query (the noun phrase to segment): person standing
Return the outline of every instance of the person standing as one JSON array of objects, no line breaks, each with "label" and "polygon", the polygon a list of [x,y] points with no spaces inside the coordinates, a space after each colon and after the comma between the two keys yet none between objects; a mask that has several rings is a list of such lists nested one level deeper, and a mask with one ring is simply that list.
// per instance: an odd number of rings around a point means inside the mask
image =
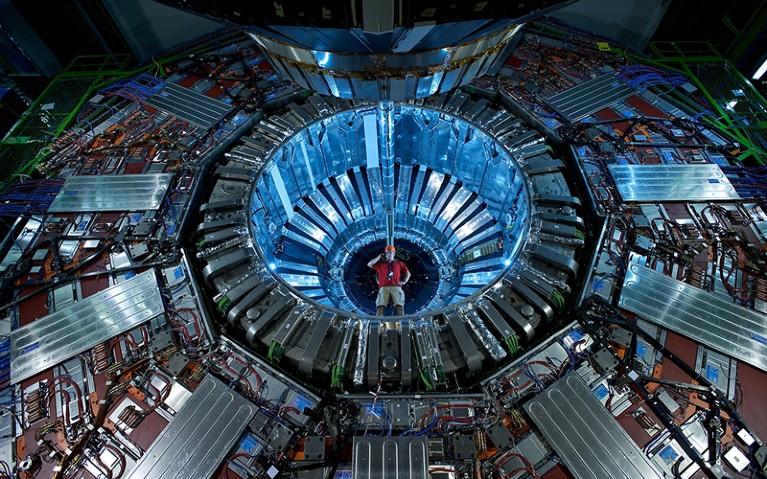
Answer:
[{"label": "person standing", "polygon": [[377,276],[379,291],[376,301],[376,315],[383,316],[384,310],[391,300],[394,304],[398,315],[404,315],[404,309],[405,295],[402,288],[410,279],[410,271],[404,263],[395,259],[396,248],[392,245],[386,245],[384,253],[372,259],[368,262],[368,266],[377,272]]}]

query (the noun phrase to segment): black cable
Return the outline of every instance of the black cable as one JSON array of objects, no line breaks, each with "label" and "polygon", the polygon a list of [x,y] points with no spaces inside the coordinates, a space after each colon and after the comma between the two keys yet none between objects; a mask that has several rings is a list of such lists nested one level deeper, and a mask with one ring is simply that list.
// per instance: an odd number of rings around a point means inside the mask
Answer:
[{"label": "black cable", "polygon": [[[647,343],[682,370],[687,376],[709,390],[710,400],[716,410],[721,408],[727,411],[733,419],[737,421],[741,427],[751,430],[732,402],[713,384],[680,358],[670,351],[652,335],[624,316],[620,311],[598,295],[592,295],[584,301],[583,306],[579,312],[580,318],[586,328],[599,331],[603,326],[598,323],[616,324],[642,336]],[[695,461],[708,476],[717,477],[715,473],[703,458],[699,456],[677,424],[667,417],[657,399],[649,396],[639,381],[633,381],[636,390],[646,401],[670,432],[677,440],[691,459]],[[595,334],[596,339],[603,342],[606,336]],[[610,317],[599,315],[606,310]],[[757,444],[762,445],[757,439]]]}]

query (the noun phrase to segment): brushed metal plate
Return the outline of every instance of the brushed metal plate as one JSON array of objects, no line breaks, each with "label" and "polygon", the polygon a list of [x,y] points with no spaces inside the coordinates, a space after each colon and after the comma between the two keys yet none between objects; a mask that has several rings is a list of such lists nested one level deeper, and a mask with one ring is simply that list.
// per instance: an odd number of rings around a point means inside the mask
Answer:
[{"label": "brushed metal plate", "polygon": [[150,270],[140,274],[85,299],[65,307],[11,332],[11,379],[14,384],[55,366],[60,363],[92,348],[96,345],[152,319],[165,311],[154,270]]},{"label": "brushed metal plate", "polygon": [[636,478],[659,479],[663,477],[657,469],[591,391],[576,373],[570,373],[550,386],[540,394],[523,406],[550,444],[562,459],[572,474],[579,479],[631,479]]}]

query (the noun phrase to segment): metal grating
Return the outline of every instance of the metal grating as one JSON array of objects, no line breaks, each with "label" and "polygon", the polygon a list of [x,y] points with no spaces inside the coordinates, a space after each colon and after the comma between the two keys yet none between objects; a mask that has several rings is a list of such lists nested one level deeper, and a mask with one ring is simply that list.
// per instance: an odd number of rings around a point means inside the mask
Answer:
[{"label": "metal grating", "polygon": [[719,298],[711,293],[689,285],[638,264],[630,264],[624,280],[619,306],[653,323],[690,338],[706,346],[740,360],[767,372],[767,316],[756,311],[745,308]]},{"label": "metal grating", "polygon": [[206,129],[210,129],[218,123],[233,110],[232,106],[224,102],[217,100],[176,84],[169,83],[157,93],[146,100],[147,104],[177,117],[194,125]]},{"label": "metal grating", "polygon": [[258,408],[221,382],[211,376],[207,376],[194,392],[190,398],[141,458],[126,479],[199,479],[212,477],[218,467],[257,412]]},{"label": "metal grating", "polygon": [[611,73],[585,82],[560,93],[553,95],[543,101],[570,122],[575,122],[588,116],[600,110],[611,106],[617,102],[636,93],[635,89],[621,81]]},{"label": "metal grating", "polygon": [[741,198],[726,176],[718,165],[711,164],[699,165],[609,165],[609,169],[619,192],[624,201],[639,201],[643,202],[664,201],[700,201],[737,200]]},{"label": "metal grating", "polygon": [[53,80],[29,110],[23,114],[19,122],[0,143],[0,181],[11,181],[13,175],[23,169],[28,173],[41,150],[55,135],[58,130],[64,126],[81,100],[90,90],[97,78],[93,77],[71,78],[60,76]]},{"label": "metal grating", "polygon": [[77,176],[68,178],[49,208],[48,213],[54,213],[121,211],[149,211],[156,210],[160,207],[171,182],[173,174],[167,173],[157,174],[124,175],[114,176]]},{"label": "metal grating", "polygon": [[0,144],[0,181],[11,183],[17,181],[14,177],[22,167],[34,159],[46,142],[28,142],[12,143],[4,142]]},{"label": "metal grating", "polygon": [[[25,114],[22,121],[15,127],[9,136],[14,137],[19,140],[42,141],[48,140],[54,133],[59,124],[70,115],[95,82],[96,78],[69,78],[59,76],[51,82],[42,95],[36,100],[34,105]],[[46,145],[38,145],[39,148]]]},{"label": "metal grating", "polygon": [[576,373],[571,373],[553,384],[543,392],[523,406],[534,422],[574,476],[580,479],[659,479],[663,477],[656,468],[590,390]]},{"label": "metal grating", "polygon": [[157,281],[154,271],[147,271],[78,302],[38,319],[32,323],[11,332],[11,379],[13,384],[20,382],[94,347],[110,338],[129,330],[161,314],[164,308]]}]

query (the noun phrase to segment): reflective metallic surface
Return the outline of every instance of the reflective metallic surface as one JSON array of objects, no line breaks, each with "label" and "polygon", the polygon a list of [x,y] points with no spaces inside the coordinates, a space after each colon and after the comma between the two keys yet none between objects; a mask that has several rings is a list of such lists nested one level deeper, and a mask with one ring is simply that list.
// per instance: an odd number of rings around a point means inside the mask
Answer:
[{"label": "reflective metallic surface", "polygon": [[655,200],[674,201],[701,201],[734,200],[741,199],[718,165],[611,165],[610,170],[614,178],[618,190],[625,201],[651,201]]},{"label": "reflective metallic surface", "polygon": [[[253,199],[255,237],[267,264],[294,288],[311,291],[320,302],[353,312],[359,308],[346,298],[342,279],[352,257],[365,246],[387,238],[391,221],[394,240],[407,240],[419,245],[434,259],[437,269],[442,271],[438,296],[426,308],[435,309],[467,296],[515,262],[526,235],[524,229],[529,220],[530,199],[525,180],[516,160],[480,126],[434,110],[404,105],[397,108],[391,135],[398,139],[396,149],[379,156],[388,149],[377,145],[377,128],[368,133],[367,118],[376,125],[376,112],[372,109],[349,110],[323,119],[296,133],[273,153],[256,180]],[[503,252],[490,260],[474,249],[490,242],[503,243]],[[291,256],[290,247],[314,250],[314,256]],[[461,257],[461,271],[451,271]],[[316,266],[322,257],[322,267]]]},{"label": "reflective metallic surface", "polygon": [[[504,58],[511,40],[524,23],[573,2],[569,0],[538,0],[523,2],[479,2],[463,5],[451,4],[449,15],[438,14],[442,7],[434,5],[410,5],[388,0],[377,2],[338,2],[310,8],[299,7],[295,13],[307,21],[314,13],[321,12],[321,17],[302,25],[294,25],[284,14],[297,6],[281,3],[253,8],[238,4],[214,4],[161,0],[167,4],[241,27],[258,43],[282,77],[319,93],[347,99],[404,101],[447,92],[486,74],[496,72]],[[456,15],[463,17],[464,21],[454,21]],[[268,13],[273,7],[274,15]]]},{"label": "reflective metallic surface", "polygon": [[388,478],[407,479],[425,479],[429,477],[428,468],[428,445],[425,438],[415,437],[387,438],[365,437],[355,439],[353,446],[354,452],[353,477],[363,479]]},{"label": "reflective metallic surface", "polygon": [[564,92],[553,95],[546,99],[547,104],[569,121],[576,122],[635,93],[635,89],[617,79],[611,74],[606,74],[583,83]]},{"label": "reflective metallic surface", "polygon": [[659,479],[664,477],[656,467],[618,424],[615,418],[604,408],[577,373],[571,373],[555,383],[543,393],[525,405],[525,409],[544,433],[546,438],[577,477],[593,479],[618,478],[628,479],[637,477]]},{"label": "reflective metallic surface", "polygon": [[62,308],[26,326],[11,331],[11,376],[13,383],[17,383],[92,348],[107,339],[120,334],[148,321],[161,314],[164,310],[154,271],[147,271],[79,302]]},{"label": "reflective metallic surface", "polygon": [[122,178],[106,176],[84,177],[72,177],[67,179],[63,186],[48,210],[53,213],[104,211],[121,211],[154,210],[158,209],[166,194],[172,178],[172,174],[160,173],[157,174],[133,175],[127,178]]},{"label": "reflective metallic surface", "polygon": [[206,377],[158,438],[152,444],[128,475],[128,479],[158,479],[162,478],[191,479],[211,476],[224,456],[224,452],[234,444],[235,440],[257,412],[257,408],[220,381],[212,377]]},{"label": "reflective metallic surface", "polygon": [[221,122],[232,110],[232,106],[225,102],[211,98],[200,93],[175,84],[165,84],[158,92],[147,99],[147,103],[153,107],[178,117],[203,128],[210,128]]},{"label": "reflective metallic surface", "polygon": [[[466,367],[475,375],[486,360],[501,361],[505,355],[498,345],[519,335],[523,342],[534,341],[538,328],[548,324],[561,304],[555,291],[577,275],[576,251],[583,242],[569,225],[578,223],[577,199],[572,198],[556,162],[549,157],[543,139],[506,112],[496,110],[460,91],[453,95],[433,97],[426,105],[396,104],[394,110],[394,241],[404,251],[411,251],[410,268],[422,263],[427,279],[417,280],[397,333],[382,331],[364,284],[372,275],[364,265],[385,244],[387,233],[380,148],[376,134],[377,113],[373,105],[357,107],[315,95],[286,113],[261,120],[239,146],[258,146],[257,151],[234,148],[237,153],[220,166],[198,230],[206,236],[199,255],[207,283],[217,291],[217,304],[229,327],[240,329],[252,346],[267,345],[308,370],[306,342],[322,341],[322,346],[311,344],[312,374],[330,371],[336,382],[348,374],[356,385],[375,384],[380,376],[398,377],[403,385],[411,383],[410,357],[419,365],[420,375],[432,384],[443,383],[446,374]],[[379,361],[379,343],[383,334],[396,334],[398,347],[391,357],[399,359],[388,371]],[[458,338],[462,347],[457,356],[445,360],[433,354],[444,337]],[[324,333],[286,339],[283,333],[298,320],[312,328],[321,324]],[[313,121],[300,130],[297,111]],[[288,315],[287,303],[302,309]],[[460,111],[471,112],[471,120],[459,116]],[[242,236],[249,222],[252,237]],[[250,197],[248,210],[241,199]]]},{"label": "reflective metallic surface", "polygon": [[694,339],[702,344],[729,355],[760,369],[767,370],[767,315],[746,309],[704,291],[663,275],[639,264],[630,264],[624,283],[619,305],[627,310],[637,314],[644,319]]},{"label": "reflective metallic surface", "polygon": [[494,23],[489,29],[489,33],[481,38],[454,45],[446,43],[444,47],[420,52],[407,51],[365,55],[310,50],[303,46],[290,45],[258,33],[252,33],[253,37],[268,53],[273,64],[282,76],[320,93],[347,99],[362,99],[371,101],[386,100],[398,101],[422,98],[449,91],[498,68],[498,64],[507,45],[521,25],[515,24],[500,27]]}]

